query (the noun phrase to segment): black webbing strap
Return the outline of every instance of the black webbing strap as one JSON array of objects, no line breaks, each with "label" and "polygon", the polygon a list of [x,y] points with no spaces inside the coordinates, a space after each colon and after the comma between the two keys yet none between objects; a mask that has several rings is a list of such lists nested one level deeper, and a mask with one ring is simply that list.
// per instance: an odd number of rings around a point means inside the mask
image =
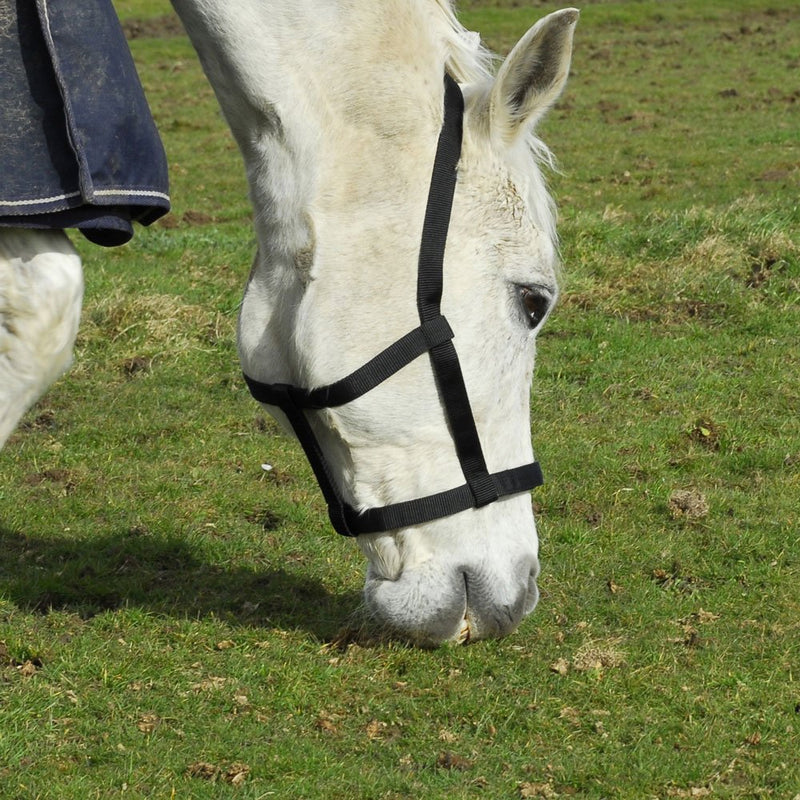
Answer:
[{"label": "black webbing strap", "polygon": [[[413,500],[370,509],[359,512],[349,506],[344,507],[345,522],[351,535],[399,529],[421,524],[473,508],[475,504],[471,489],[467,483],[459,487]],[[494,487],[498,498],[527,491],[543,483],[542,473],[538,461],[530,464],[489,475]]]},{"label": "black webbing strap", "polygon": [[[457,84],[449,75],[445,75],[445,118],[439,137],[428,197],[419,257],[417,297],[418,311],[422,322],[440,315],[443,286],[443,263],[461,148],[464,104],[462,94]],[[457,354],[453,341],[449,340],[431,349],[430,358],[462,470],[477,507],[493,502],[499,495],[487,469]]]},{"label": "black webbing strap", "polygon": [[[288,384],[264,383],[244,376],[253,397],[262,403],[279,407],[286,415],[310,463],[327,503],[332,525],[339,534],[350,536],[388,531],[417,525],[490,503],[502,497],[528,491],[544,482],[537,462],[494,473],[488,472],[453,339],[454,334],[441,311],[443,284],[443,262],[461,147],[464,105],[460,88],[450,76],[445,75],[445,116],[439,136],[426,209],[418,266],[417,305],[421,324],[346,377],[329,385],[310,390]],[[336,480],[307,416],[306,409],[322,409],[349,403],[374,388],[427,351],[466,483],[455,488],[411,500],[358,511],[344,500],[336,484]]]},{"label": "black webbing strap", "polygon": [[293,404],[299,408],[321,409],[345,404],[361,396],[374,388],[433,347],[453,338],[453,332],[444,316],[439,315],[425,322],[395,342],[354,372],[334,383],[312,390],[307,390],[287,384],[267,384],[256,381],[244,375],[253,397],[260,402],[281,407],[287,393]]},{"label": "black webbing strap", "polygon": [[[286,415],[308,459],[328,507],[329,517],[334,528],[341,535],[350,536],[394,530],[418,525],[476,507],[471,487],[466,483],[456,488],[415,499],[359,511],[344,500],[338,489],[331,469],[302,407],[296,404],[292,396],[297,391],[295,387],[285,384],[262,384],[245,375],[245,379],[255,398],[270,405],[278,406]],[[497,498],[529,491],[544,482],[538,461],[533,463],[488,475]]]}]

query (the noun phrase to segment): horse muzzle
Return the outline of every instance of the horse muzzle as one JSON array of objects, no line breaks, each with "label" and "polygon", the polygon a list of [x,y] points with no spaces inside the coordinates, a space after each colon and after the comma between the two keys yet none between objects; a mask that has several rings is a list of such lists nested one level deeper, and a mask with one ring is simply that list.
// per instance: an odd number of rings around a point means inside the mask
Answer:
[{"label": "horse muzzle", "polygon": [[493,570],[461,566],[444,571],[428,563],[419,568],[405,570],[395,579],[382,578],[371,566],[368,571],[364,593],[366,608],[373,623],[390,634],[419,646],[435,647],[448,642],[467,644],[481,639],[500,638],[513,632],[524,617],[534,609],[538,600],[537,578],[539,567],[538,560],[534,557],[517,562],[509,576],[501,579]]}]

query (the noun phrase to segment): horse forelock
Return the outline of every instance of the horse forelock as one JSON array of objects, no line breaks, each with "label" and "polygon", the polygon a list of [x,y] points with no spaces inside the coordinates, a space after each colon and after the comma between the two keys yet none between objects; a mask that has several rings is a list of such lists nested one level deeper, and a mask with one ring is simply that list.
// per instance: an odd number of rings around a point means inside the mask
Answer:
[{"label": "horse forelock", "polygon": [[442,29],[446,48],[446,58],[445,67],[452,77],[461,83],[484,83],[492,79],[495,56],[481,41],[479,34],[465,28],[457,18],[452,3],[448,0],[434,0],[443,21]]}]

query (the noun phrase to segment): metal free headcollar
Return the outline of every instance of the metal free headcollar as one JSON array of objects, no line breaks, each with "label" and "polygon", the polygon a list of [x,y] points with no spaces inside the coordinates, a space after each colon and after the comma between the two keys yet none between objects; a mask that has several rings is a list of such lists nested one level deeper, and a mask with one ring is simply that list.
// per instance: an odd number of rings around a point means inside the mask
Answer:
[{"label": "metal free headcollar", "polygon": [[[528,491],[543,483],[538,461],[495,473],[488,472],[449,323],[441,313],[444,255],[461,150],[464,104],[462,93],[455,80],[445,74],[444,122],[439,136],[427,203],[418,262],[417,301],[420,325],[396,341],[361,367],[337,382],[312,390],[282,383],[262,383],[244,374],[253,397],[261,403],[279,407],[287,417],[310,463],[327,504],[332,525],[339,534],[349,536],[389,531],[421,524],[469,509],[482,507],[503,497]],[[340,406],[362,396],[427,351],[465,482],[456,488],[406,501],[359,511],[343,499],[330,466],[308,420],[306,411]]]}]

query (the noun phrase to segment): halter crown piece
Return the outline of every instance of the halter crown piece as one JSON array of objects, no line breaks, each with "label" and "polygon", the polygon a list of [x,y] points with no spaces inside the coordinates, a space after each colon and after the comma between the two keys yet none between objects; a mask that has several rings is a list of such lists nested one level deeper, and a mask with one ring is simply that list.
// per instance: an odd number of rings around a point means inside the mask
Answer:
[{"label": "halter crown piece", "polygon": [[[453,339],[455,335],[440,309],[443,286],[443,260],[461,150],[464,103],[462,94],[455,80],[445,73],[444,121],[439,136],[424,220],[418,264],[417,305],[421,324],[349,375],[332,384],[312,390],[281,383],[262,383],[244,374],[251,393],[258,402],[279,407],[286,415],[311,465],[327,504],[331,523],[339,535],[350,536],[381,532],[413,526],[491,503],[502,497],[528,491],[543,483],[542,472],[537,462],[494,473],[488,472]],[[461,468],[466,482],[459,487],[407,501],[359,511],[344,500],[306,415],[306,410],[340,406],[362,396],[426,352],[429,356]]]}]

